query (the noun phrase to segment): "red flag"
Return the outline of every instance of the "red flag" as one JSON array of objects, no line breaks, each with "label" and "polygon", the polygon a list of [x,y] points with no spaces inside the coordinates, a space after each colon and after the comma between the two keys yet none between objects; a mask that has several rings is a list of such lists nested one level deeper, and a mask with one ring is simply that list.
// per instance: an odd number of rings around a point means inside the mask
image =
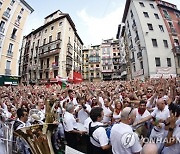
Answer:
[{"label": "red flag", "polygon": [[73,81],[76,85],[76,83],[81,83],[83,81],[81,73],[75,72],[73,72]]}]

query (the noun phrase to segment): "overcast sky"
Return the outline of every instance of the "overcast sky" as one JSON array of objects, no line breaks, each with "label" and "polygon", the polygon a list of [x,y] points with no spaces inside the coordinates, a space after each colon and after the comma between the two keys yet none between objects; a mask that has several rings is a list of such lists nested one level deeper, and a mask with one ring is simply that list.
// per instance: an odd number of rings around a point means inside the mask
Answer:
[{"label": "overcast sky", "polygon": [[[72,19],[75,24],[77,31],[84,44],[84,45],[88,45],[92,44],[94,45],[102,43],[102,39],[108,39],[113,37],[114,39],[116,36],[117,30],[122,18],[123,13],[126,0],[26,0],[27,3],[31,5],[31,6],[35,11],[31,14],[27,20],[24,31],[24,35],[29,34],[33,28],[34,30],[42,25],[43,25],[44,19],[46,16],[57,10],[61,10],[64,13],[69,13]],[[180,10],[180,0],[165,0],[167,1],[177,5],[177,6]]]}]

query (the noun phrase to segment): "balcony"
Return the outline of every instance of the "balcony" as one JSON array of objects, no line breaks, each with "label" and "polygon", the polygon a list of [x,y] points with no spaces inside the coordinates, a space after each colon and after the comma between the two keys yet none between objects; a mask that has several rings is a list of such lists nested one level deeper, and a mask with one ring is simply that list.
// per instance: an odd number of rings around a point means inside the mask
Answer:
[{"label": "balcony", "polygon": [[112,63],[110,62],[103,62],[102,65],[112,65]]},{"label": "balcony", "polygon": [[142,58],[142,52],[141,51],[137,53],[137,58]]},{"label": "balcony", "polygon": [[169,20],[171,20],[171,18],[168,14],[164,14],[164,17]]},{"label": "balcony", "polygon": [[130,50],[133,49],[133,45],[131,44],[129,47]]},{"label": "balcony", "polygon": [[171,27],[171,29],[172,35],[177,36],[177,32],[175,28],[173,27]]},{"label": "balcony", "polygon": [[112,71],[112,69],[108,70],[102,70],[102,73],[111,73]]},{"label": "balcony", "polygon": [[100,68],[98,67],[95,68],[96,71],[100,71]]},{"label": "balcony", "polygon": [[0,27],[0,32],[3,33],[4,33],[5,29],[6,28]]},{"label": "balcony", "polygon": [[139,36],[137,34],[135,38],[135,43],[138,44],[140,43]]},{"label": "balcony", "polygon": [[16,40],[16,35],[11,35],[11,39]]},{"label": "balcony", "polygon": [[129,34],[128,32],[128,38],[131,38],[132,37],[130,32]]},{"label": "balcony", "polygon": [[180,54],[180,44],[179,46],[175,46],[172,50],[175,54]]},{"label": "balcony", "polygon": [[6,20],[8,20],[10,16],[10,14],[9,13],[5,11],[3,14],[3,18]]},{"label": "balcony", "polygon": [[60,49],[54,48],[56,49],[49,50],[45,52],[39,54],[39,58],[43,58],[52,56],[60,53]]},{"label": "balcony", "polygon": [[135,62],[135,58],[131,58],[130,60],[132,64],[133,63]]},{"label": "balcony", "polygon": [[94,71],[94,68],[90,68],[90,71]]},{"label": "balcony", "polygon": [[137,29],[137,27],[135,23],[133,23],[132,28],[135,32]]},{"label": "balcony", "polygon": [[115,65],[120,64],[120,62],[118,61],[113,61],[114,66]]},{"label": "balcony", "polygon": [[20,21],[19,20],[15,20],[15,24],[18,28],[20,24]]},{"label": "balcony", "polygon": [[7,55],[9,57],[13,57],[13,52],[8,50]]},{"label": "balcony", "polygon": [[5,69],[5,75],[11,75],[11,70],[9,69]]}]

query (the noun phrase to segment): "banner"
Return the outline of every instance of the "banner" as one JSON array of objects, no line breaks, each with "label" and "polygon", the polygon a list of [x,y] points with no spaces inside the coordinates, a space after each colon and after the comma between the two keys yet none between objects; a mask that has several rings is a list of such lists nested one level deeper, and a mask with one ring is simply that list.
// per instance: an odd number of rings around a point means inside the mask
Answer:
[{"label": "banner", "polygon": [[76,85],[76,83],[81,83],[83,81],[81,73],[77,72],[73,72],[73,81]]}]

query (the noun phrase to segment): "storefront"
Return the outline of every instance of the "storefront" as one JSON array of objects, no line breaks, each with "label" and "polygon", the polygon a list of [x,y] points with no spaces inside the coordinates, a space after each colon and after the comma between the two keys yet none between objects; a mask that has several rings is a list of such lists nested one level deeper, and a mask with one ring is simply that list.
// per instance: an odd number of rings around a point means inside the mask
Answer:
[{"label": "storefront", "polygon": [[19,81],[19,77],[11,76],[7,76],[1,75],[0,78],[0,86],[6,86],[10,85],[14,86],[18,85]]}]

